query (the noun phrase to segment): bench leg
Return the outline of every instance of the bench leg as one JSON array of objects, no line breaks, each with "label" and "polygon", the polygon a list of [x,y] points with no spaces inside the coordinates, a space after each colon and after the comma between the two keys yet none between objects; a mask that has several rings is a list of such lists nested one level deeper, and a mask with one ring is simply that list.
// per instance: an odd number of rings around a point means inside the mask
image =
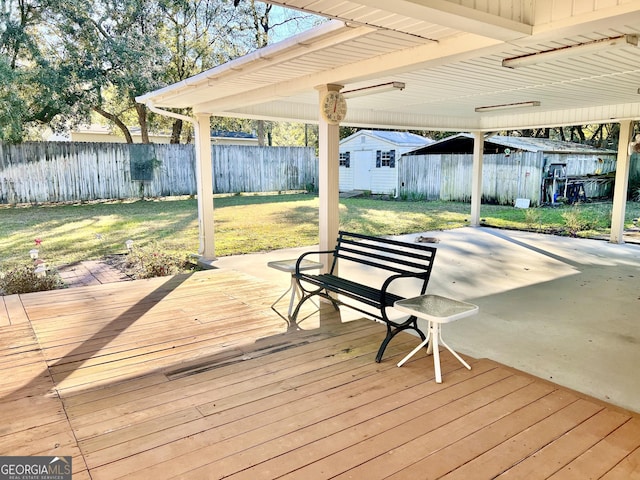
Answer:
[{"label": "bench leg", "polygon": [[392,330],[390,326],[387,326],[387,334],[380,347],[378,351],[375,359],[376,363],[380,363],[382,359],[385,350],[388,344],[392,339],[399,331],[398,329]]},{"label": "bench leg", "polygon": [[307,298],[311,298],[309,296],[303,295],[292,314],[289,316],[290,326],[291,328],[292,324],[296,323],[299,312],[300,309],[302,305],[307,299]]},{"label": "bench leg", "polygon": [[[311,301],[319,310],[320,305],[315,303],[312,299],[313,296],[318,295],[329,299],[332,303],[336,311],[339,311],[339,304],[332,298],[328,295],[319,294],[318,291],[314,292],[310,294],[304,294],[303,290],[299,288],[299,292],[301,296],[300,300],[296,306],[292,314],[289,315],[290,327],[296,323],[300,309],[305,301],[311,299]],[[300,287],[294,287],[294,292]]]},{"label": "bench leg", "polygon": [[398,327],[394,328],[387,322],[387,334],[380,347],[376,356],[375,362],[379,363],[381,362],[384,352],[389,342],[394,338],[396,334],[403,330],[412,329],[416,331],[419,335],[423,342],[420,346],[416,351],[428,344],[428,338],[424,334],[417,326],[417,320],[414,316],[413,319],[408,321],[405,325]]}]

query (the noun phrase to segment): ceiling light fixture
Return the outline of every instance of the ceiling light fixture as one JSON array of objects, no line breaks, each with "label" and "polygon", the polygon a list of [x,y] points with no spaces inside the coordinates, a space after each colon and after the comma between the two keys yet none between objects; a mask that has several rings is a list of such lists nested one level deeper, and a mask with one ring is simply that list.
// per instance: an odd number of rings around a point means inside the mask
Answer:
[{"label": "ceiling light fixture", "polygon": [[387,83],[365,87],[360,88],[341,92],[345,98],[351,98],[368,95],[386,92],[396,90],[403,90],[406,85],[402,82],[393,81]]},{"label": "ceiling light fixture", "polygon": [[516,108],[529,107],[533,107],[540,106],[540,101],[526,101],[528,102],[523,102],[507,104],[503,104],[487,106],[476,107],[474,112],[485,112],[490,111],[512,109]]},{"label": "ceiling light fixture", "polygon": [[509,68],[516,68],[534,65],[544,62],[575,56],[581,54],[591,53],[606,50],[611,48],[632,47],[638,47],[638,36],[634,35],[621,35],[623,36],[609,38],[555,49],[506,59],[502,59],[502,66]]}]

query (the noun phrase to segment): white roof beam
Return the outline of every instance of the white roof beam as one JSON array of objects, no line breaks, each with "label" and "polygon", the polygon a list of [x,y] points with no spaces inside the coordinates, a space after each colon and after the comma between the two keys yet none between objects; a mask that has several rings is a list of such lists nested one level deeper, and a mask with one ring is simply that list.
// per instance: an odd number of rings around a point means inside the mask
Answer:
[{"label": "white roof beam", "polygon": [[[509,41],[530,35],[532,31],[532,26],[506,18],[494,15],[475,9],[466,7],[447,0],[393,0],[393,12],[430,23],[445,26],[459,30],[504,41]],[[389,0],[366,0],[364,3],[368,6],[386,10],[389,4]]]},{"label": "white roof beam", "polygon": [[[580,35],[583,31],[596,31],[614,28],[625,30],[625,26],[634,25],[640,22],[640,0],[635,0],[619,4],[613,7],[594,10],[583,14],[564,17],[559,19],[547,18],[540,18],[533,29],[533,39],[537,42],[576,35]],[[513,42],[517,44],[525,44],[528,42]],[[542,17],[542,14],[536,14],[536,17]]]},{"label": "white roof beam", "polygon": [[[430,24],[435,24],[448,27],[457,30],[504,41],[510,41],[531,35],[533,26],[507,18],[495,15],[476,9],[467,7],[454,3],[449,0],[351,0],[352,3],[407,17],[416,20],[420,20]],[[315,10],[313,2],[307,6],[294,6],[291,1],[275,1],[268,2],[290,8],[295,8],[321,15],[328,13]],[[339,17],[346,21],[358,21],[358,18]]]},{"label": "white roof beam", "polygon": [[417,69],[427,64],[440,64],[454,56],[468,54],[471,49],[475,50],[500,45],[500,41],[468,34],[464,34],[439,43],[429,43],[419,46],[370,58],[365,60],[315,74],[291,79],[286,81],[230,96],[218,100],[214,99],[194,106],[194,111],[210,113],[216,115],[221,112],[256,104],[277,100],[310,90],[319,85],[331,83],[345,84],[397,74]]}]

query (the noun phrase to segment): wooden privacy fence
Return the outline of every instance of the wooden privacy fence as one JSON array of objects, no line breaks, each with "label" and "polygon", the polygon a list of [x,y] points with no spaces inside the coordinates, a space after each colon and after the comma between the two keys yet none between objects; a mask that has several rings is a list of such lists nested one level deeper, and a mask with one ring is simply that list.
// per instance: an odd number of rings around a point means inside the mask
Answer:
[{"label": "wooden privacy fence", "polygon": [[[62,142],[29,142],[17,145],[0,145],[0,202],[8,204],[81,201],[185,195],[196,195],[195,151],[192,145],[86,143]],[[213,193],[259,192],[297,190],[317,185],[318,168],[313,149],[305,147],[265,147],[222,145],[213,145],[212,149]]]},{"label": "wooden privacy fence", "polygon": [[[556,163],[566,164],[566,175],[575,176],[612,172],[616,169],[615,155],[606,154],[598,156],[581,154],[566,155],[546,152],[521,152],[510,155],[496,154],[483,156],[482,183],[482,202],[512,205],[516,198],[527,198],[535,205],[545,201],[542,185],[549,165]],[[401,197],[414,196],[428,200],[461,201],[468,202],[471,198],[471,191],[473,156],[468,154],[433,154],[425,155],[402,156],[398,163],[399,193]],[[586,182],[585,187],[587,198],[608,195],[612,184],[600,184],[593,182]]]}]

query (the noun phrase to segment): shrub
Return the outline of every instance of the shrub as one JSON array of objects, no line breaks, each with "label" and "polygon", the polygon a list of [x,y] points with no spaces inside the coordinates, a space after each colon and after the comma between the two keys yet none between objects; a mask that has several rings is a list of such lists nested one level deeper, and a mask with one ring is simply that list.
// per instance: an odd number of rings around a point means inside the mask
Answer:
[{"label": "shrub", "polygon": [[64,283],[56,271],[52,270],[47,271],[46,276],[39,276],[35,273],[33,265],[29,264],[15,267],[0,275],[0,294],[7,295],[27,293],[52,290],[64,287]]},{"label": "shrub", "polygon": [[162,251],[157,245],[140,249],[133,249],[126,259],[126,263],[125,267],[128,273],[133,277],[137,279],[149,278],[174,275],[195,269],[195,266],[189,262],[188,256],[182,256]]},{"label": "shrub", "polygon": [[597,222],[597,218],[593,218],[593,215],[589,215],[578,208],[578,203],[576,205],[562,213],[566,228],[569,234],[574,237],[577,236],[578,232],[595,228]]},{"label": "shrub", "polygon": [[542,214],[539,209],[533,208],[529,208],[525,210],[525,222],[528,228],[531,229],[535,228],[540,228],[542,219]]}]

